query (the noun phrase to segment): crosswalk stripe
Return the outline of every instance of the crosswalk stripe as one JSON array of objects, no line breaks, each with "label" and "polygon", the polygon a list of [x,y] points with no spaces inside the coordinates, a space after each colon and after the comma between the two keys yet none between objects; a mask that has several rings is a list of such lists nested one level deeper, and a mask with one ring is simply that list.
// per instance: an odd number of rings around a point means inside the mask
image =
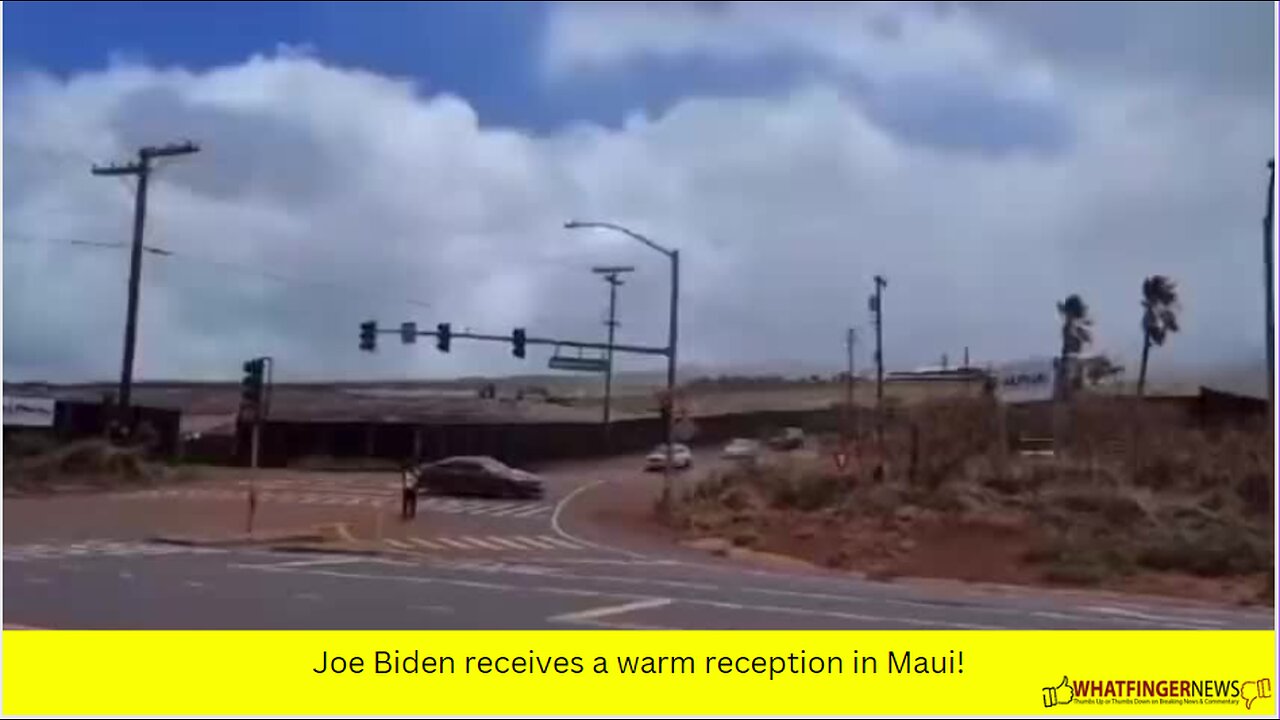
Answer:
[{"label": "crosswalk stripe", "polygon": [[545,535],[540,535],[539,539],[564,548],[576,550],[578,549],[582,549],[582,546],[565,540],[564,539]]},{"label": "crosswalk stripe", "polygon": [[411,545],[405,542],[393,539],[385,539],[386,544],[387,544],[400,549],[410,549],[413,547]]},{"label": "crosswalk stripe", "polygon": [[489,513],[492,516],[499,517],[514,514],[524,509],[525,505],[522,504],[508,503],[496,509]]},{"label": "crosswalk stripe", "polygon": [[492,544],[481,539],[470,536],[462,536],[461,540],[465,541],[478,546],[484,549],[493,550],[501,550],[503,547]]},{"label": "crosswalk stripe", "polygon": [[544,505],[536,505],[534,506],[512,514],[515,517],[531,517],[543,513],[549,508]]},{"label": "crosswalk stripe", "polygon": [[435,550],[442,550],[444,547],[432,541],[421,538],[414,537],[409,539],[414,543],[420,546]]},{"label": "crosswalk stripe", "polygon": [[482,514],[490,507],[490,503],[483,501],[477,501],[473,500],[460,503],[458,506],[461,512],[471,514]]},{"label": "crosswalk stripe", "polygon": [[556,549],[556,546],[537,539],[526,536],[515,536],[515,539],[533,546],[540,549]]},{"label": "crosswalk stripe", "polygon": [[438,541],[457,548],[466,549],[470,549],[472,548],[468,545],[449,538],[441,537],[436,538]]},{"label": "crosswalk stripe", "polygon": [[501,545],[512,549],[524,551],[529,549],[529,548],[508,538],[493,536],[488,536],[487,538],[490,542]]}]

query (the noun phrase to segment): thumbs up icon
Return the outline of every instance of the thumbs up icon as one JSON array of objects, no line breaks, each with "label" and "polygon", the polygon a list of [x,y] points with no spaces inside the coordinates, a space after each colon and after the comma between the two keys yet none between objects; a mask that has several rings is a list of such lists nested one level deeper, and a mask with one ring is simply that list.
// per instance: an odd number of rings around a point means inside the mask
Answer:
[{"label": "thumbs up icon", "polygon": [[1061,683],[1058,687],[1049,687],[1043,688],[1043,700],[1045,708],[1049,708],[1059,705],[1063,705],[1070,704],[1074,699],[1074,690],[1070,685],[1067,676],[1064,676]]}]

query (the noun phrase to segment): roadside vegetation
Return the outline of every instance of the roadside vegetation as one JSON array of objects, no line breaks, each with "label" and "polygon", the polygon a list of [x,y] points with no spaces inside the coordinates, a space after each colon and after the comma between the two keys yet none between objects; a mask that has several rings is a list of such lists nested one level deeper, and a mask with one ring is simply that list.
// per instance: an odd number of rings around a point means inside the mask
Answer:
[{"label": "roadside vegetation", "polygon": [[6,495],[48,492],[55,492],[66,486],[94,487],[106,490],[134,486],[146,486],[183,480],[190,474],[182,468],[172,467],[149,459],[150,450],[146,442],[128,446],[117,446],[103,439],[88,439],[62,444],[44,436],[19,434],[6,439],[4,445],[4,485]]},{"label": "roadside vegetation", "polygon": [[864,432],[845,471],[835,468],[835,438],[825,438],[818,456],[780,456],[759,465],[710,474],[680,497],[672,520],[690,536],[723,538],[738,546],[795,556],[827,566],[860,570],[879,577],[899,575],[941,576],[976,581],[1040,583],[1121,588],[1249,601],[1270,599],[1274,581],[1271,533],[1274,524],[1271,437],[1262,417],[1256,426],[1200,427],[1183,414],[1141,404],[1132,398],[1080,397],[1052,421],[1058,437],[1056,452],[1020,454],[1017,427],[1029,420],[1015,418],[1002,443],[996,406],[989,400],[945,400],[899,410],[887,421],[882,464],[873,432]]}]

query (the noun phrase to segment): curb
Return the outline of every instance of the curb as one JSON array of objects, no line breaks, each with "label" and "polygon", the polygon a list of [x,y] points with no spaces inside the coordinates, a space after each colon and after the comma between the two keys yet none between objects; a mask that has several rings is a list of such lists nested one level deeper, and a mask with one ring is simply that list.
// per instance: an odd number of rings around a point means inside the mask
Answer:
[{"label": "curb", "polygon": [[190,537],[167,535],[160,535],[147,538],[149,542],[192,547],[246,547],[281,544],[321,544],[333,542],[350,542],[354,540],[344,522],[336,525],[328,525],[306,531],[280,532],[255,535],[240,535],[225,537]]}]

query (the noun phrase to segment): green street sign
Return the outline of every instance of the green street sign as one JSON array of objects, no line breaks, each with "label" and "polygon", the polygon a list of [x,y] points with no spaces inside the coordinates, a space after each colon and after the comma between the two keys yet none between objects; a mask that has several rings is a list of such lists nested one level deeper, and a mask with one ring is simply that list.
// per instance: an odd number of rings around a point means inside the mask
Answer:
[{"label": "green street sign", "polygon": [[549,362],[549,368],[559,370],[582,372],[592,372],[603,373],[608,370],[608,363],[606,359],[592,358],[558,357],[552,357]]}]

